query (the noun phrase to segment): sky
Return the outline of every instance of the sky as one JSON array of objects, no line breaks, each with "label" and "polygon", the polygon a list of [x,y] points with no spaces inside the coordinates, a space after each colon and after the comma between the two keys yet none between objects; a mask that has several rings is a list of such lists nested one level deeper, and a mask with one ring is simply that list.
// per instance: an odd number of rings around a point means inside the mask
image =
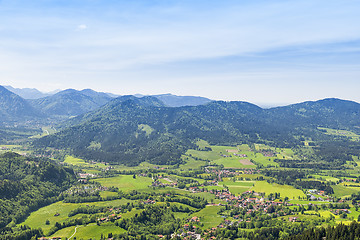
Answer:
[{"label": "sky", "polygon": [[263,105],[280,105],[332,97],[360,102],[360,0],[206,0],[130,0],[0,0],[0,85],[9,85],[19,88],[36,88],[45,92],[57,89],[90,89],[118,94],[169,94],[203,96],[216,100],[227,100],[246,101]]}]

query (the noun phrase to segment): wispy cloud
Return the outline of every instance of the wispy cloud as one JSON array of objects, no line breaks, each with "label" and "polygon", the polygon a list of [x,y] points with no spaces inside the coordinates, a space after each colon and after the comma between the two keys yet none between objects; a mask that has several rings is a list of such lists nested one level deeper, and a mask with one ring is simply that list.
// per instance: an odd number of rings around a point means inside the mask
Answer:
[{"label": "wispy cloud", "polygon": [[88,28],[88,26],[84,24],[81,24],[77,26],[77,30],[81,30],[79,31],[84,30]]},{"label": "wispy cloud", "polygon": [[[360,2],[355,0],[341,1],[330,0],[276,1],[177,1],[163,2],[141,1],[88,1],[71,1],[60,4],[37,0],[29,2],[24,0],[0,1],[0,80],[11,80],[15,84],[22,84],[27,81],[44,87],[44,82],[61,81],[65,87],[86,87],[89,83],[94,88],[110,88],[132,89],[130,84],[119,79],[131,80],[138,85],[146,85],[148,91],[157,91],[156,87],[151,87],[151,82],[162,78],[162,85],[172,89],[187,78],[203,84],[204,79],[215,75],[220,80],[222,75],[233,86],[240,87],[246,83],[247,72],[255,72],[259,82],[264,71],[268,82],[272,75],[275,80],[283,71],[288,73],[303,71],[318,77],[318,72],[336,68],[338,75],[360,64],[359,49],[360,43],[360,14]],[[237,82],[228,78],[229,73],[235,78],[239,76]],[[326,79],[332,79],[331,75],[326,75]],[[202,89],[204,94],[212,92]]]}]

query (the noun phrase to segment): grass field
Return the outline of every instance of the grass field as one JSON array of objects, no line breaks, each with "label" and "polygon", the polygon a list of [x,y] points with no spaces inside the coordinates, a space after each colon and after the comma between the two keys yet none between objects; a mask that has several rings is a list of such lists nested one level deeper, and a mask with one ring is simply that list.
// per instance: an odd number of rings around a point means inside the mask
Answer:
[{"label": "grass field", "polygon": [[200,222],[204,224],[201,228],[203,229],[207,229],[213,227],[215,227],[220,224],[223,220],[223,218],[217,214],[221,207],[219,206],[206,206],[206,207],[198,212],[191,215],[191,217],[192,217],[196,216],[200,218]]},{"label": "grass field", "polygon": [[290,199],[298,199],[299,195],[301,197],[305,197],[306,195],[300,190],[288,185],[280,185],[275,183],[269,184],[268,182],[264,181],[256,181],[255,186],[250,189],[256,192],[264,192],[267,196],[271,193],[280,193],[281,198],[287,197]]},{"label": "grass field", "polygon": [[92,223],[86,226],[82,225],[77,227],[75,236],[73,235],[75,231],[75,227],[74,226],[62,229],[53,234],[51,237],[57,237],[68,238],[72,236],[74,237],[72,239],[76,238],[77,239],[100,239],[101,235],[102,235],[107,238],[109,233],[117,234],[125,232],[125,230],[116,226],[112,223],[105,223],[100,225],[102,226],[98,226],[96,223]]},{"label": "grass field", "polygon": [[201,140],[196,141],[195,145],[196,144],[200,149],[205,149],[205,147],[210,147],[209,143],[206,141],[199,139]]},{"label": "grass field", "polygon": [[332,186],[334,190],[334,195],[337,197],[345,197],[351,195],[351,194],[359,192],[360,188],[353,188],[347,187],[340,185],[335,185],[333,186]]},{"label": "grass field", "polygon": [[327,131],[326,132],[325,134],[329,135],[342,136],[350,138],[353,141],[359,141],[360,139],[360,135],[358,135],[350,131],[342,130],[332,129],[328,128],[318,127],[318,129],[323,130]]},{"label": "grass field", "polygon": [[112,196],[116,196],[119,194],[117,192],[103,191],[101,191],[100,194],[101,197],[104,198]]},{"label": "grass field", "polygon": [[144,124],[140,124],[139,126],[138,124],[138,129],[143,131],[147,134],[145,135],[148,136],[155,130],[148,125]]},{"label": "grass field", "polygon": [[237,195],[249,190],[250,188],[254,186],[256,182],[254,181],[234,181],[236,182],[230,181],[225,181],[223,182],[219,182],[219,185],[226,185],[229,189],[231,193]]},{"label": "grass field", "polygon": [[[27,225],[33,228],[42,228],[45,234],[47,234],[51,227],[57,222],[62,222],[66,220],[70,211],[75,209],[81,206],[89,205],[102,206],[119,206],[125,204],[131,200],[121,199],[120,200],[108,201],[101,202],[83,203],[79,204],[71,203],[57,202],[48,206],[41,208],[36,211],[31,213],[29,217],[22,223],[18,225]],[[50,221],[50,225],[46,225],[45,222],[47,219]],[[59,216],[55,216],[56,212],[60,214]]]},{"label": "grass field", "polygon": [[325,175],[312,175],[314,178],[325,181],[329,181],[336,182],[340,180],[340,179],[333,177]]},{"label": "grass field", "polygon": [[228,157],[226,158],[221,158],[217,160],[211,162],[214,164],[221,165],[225,166],[223,167],[226,168],[241,169],[246,168],[256,168],[256,165],[253,164],[249,165],[245,165],[240,162],[243,158],[235,157]]},{"label": "grass field", "polygon": [[39,138],[52,134],[56,132],[56,129],[54,127],[44,126],[46,127],[42,127],[42,131],[44,131],[40,134],[29,137],[31,138]]},{"label": "grass field", "polygon": [[207,162],[205,161],[195,160],[194,158],[187,156],[182,156],[182,160],[186,162],[186,163],[179,166],[180,170],[187,171],[195,169],[198,169],[202,167],[207,165]]},{"label": "grass field", "polygon": [[55,237],[68,238],[73,235],[73,234],[75,230],[75,226],[71,226],[71,227],[64,228],[56,232],[52,235],[51,236],[51,237]]},{"label": "grass field", "polygon": [[[204,147],[211,147],[212,151],[200,151],[191,149],[187,151],[186,155],[189,157],[196,158],[209,161],[213,164],[222,165],[226,168],[239,168],[237,169],[246,168],[254,168],[257,166],[250,163],[250,165],[248,160],[252,160],[256,163],[266,167],[273,166],[278,166],[278,164],[273,161],[276,157],[266,157],[259,153],[255,153],[251,150],[249,146],[245,144],[236,147],[228,146],[209,146],[205,141],[199,141],[198,145]],[[269,149],[269,147],[265,145],[257,145],[257,150],[265,149]],[[290,150],[283,150],[285,155],[286,154],[290,155],[294,153]],[[233,155],[236,154],[245,154],[247,157],[241,157]],[[229,156],[225,158],[223,155]]]},{"label": "grass field", "polygon": [[81,166],[86,166],[87,164],[83,159],[72,157],[74,156],[66,156],[64,162],[65,163],[70,165]]},{"label": "grass field", "polygon": [[253,154],[252,152],[252,156],[249,158],[253,160],[258,164],[260,164],[266,167],[273,166],[278,166],[278,163],[277,163],[272,160],[276,158],[274,157],[266,157],[264,156],[260,153]]},{"label": "grass field", "polygon": [[93,168],[98,169],[102,169],[106,168],[106,165],[102,163],[91,164],[91,163],[85,161],[85,160],[71,156],[66,156],[64,162],[65,163],[69,165],[85,168],[83,170],[85,171]]},{"label": "grass field", "polygon": [[119,175],[119,176],[108,178],[103,178],[95,179],[94,181],[98,182],[102,185],[108,187],[114,186],[120,188],[118,189],[124,191],[139,190],[144,190],[148,189],[148,186],[150,186],[152,182],[152,179],[147,177],[139,177],[137,176],[134,180],[133,175]]}]

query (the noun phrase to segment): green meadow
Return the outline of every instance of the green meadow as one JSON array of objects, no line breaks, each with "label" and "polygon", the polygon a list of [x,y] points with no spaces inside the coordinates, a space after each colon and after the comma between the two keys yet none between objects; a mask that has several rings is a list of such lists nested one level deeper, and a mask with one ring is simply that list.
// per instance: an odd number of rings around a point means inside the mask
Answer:
[{"label": "green meadow", "polygon": [[350,196],[351,194],[359,192],[360,188],[355,188],[347,187],[340,185],[336,185],[332,186],[332,187],[334,191],[334,195],[337,197],[343,197]]},{"label": "green meadow", "polygon": [[221,207],[219,206],[206,206],[205,208],[191,215],[190,217],[194,217],[195,216],[199,218],[200,218],[200,223],[204,224],[200,227],[203,229],[207,229],[210,228],[215,227],[220,224],[223,220],[223,218],[217,214]]},{"label": "green meadow", "polygon": [[246,191],[247,191],[254,186],[256,182],[254,181],[233,181],[229,180],[227,181],[219,182],[219,185],[223,185],[227,186],[232,194],[238,195]]},{"label": "green meadow", "polygon": [[250,189],[251,190],[257,192],[264,192],[267,196],[271,193],[280,193],[281,198],[287,197],[290,199],[298,199],[299,195],[301,197],[306,197],[306,195],[300,190],[288,185],[281,185],[274,183],[271,184],[265,181],[256,181],[255,186]]},{"label": "green meadow", "polygon": [[136,178],[133,178],[133,175],[119,175],[115,177],[94,179],[96,180],[93,181],[99,182],[102,186],[109,187],[113,186],[119,188],[119,190],[125,191],[125,192],[133,190],[146,190],[152,183],[152,179],[147,177],[142,177],[136,176]]},{"label": "green meadow", "polygon": [[326,131],[325,134],[329,135],[342,136],[347,137],[354,141],[359,141],[360,139],[360,135],[358,135],[350,131],[344,130],[332,129],[328,128],[318,127],[318,129],[325,131]]},{"label": "green meadow", "polygon": [[74,236],[70,239],[100,239],[102,235],[103,236],[107,238],[109,233],[117,234],[126,232],[125,231],[125,230],[121,228],[116,226],[112,223],[106,223],[102,224],[99,226],[95,223],[91,223],[91,224],[84,226],[85,225],[77,226],[75,235],[74,233],[75,231],[75,227],[70,227],[62,229],[53,234],[51,237],[59,237],[68,238],[72,236]]},{"label": "green meadow", "polygon": [[[26,225],[33,228],[42,228],[45,234],[49,233],[50,228],[54,226],[56,222],[60,223],[68,219],[68,214],[73,210],[81,206],[91,205],[109,207],[115,206],[119,206],[131,201],[124,199],[118,199],[120,200],[106,201],[99,202],[83,203],[65,203],[61,201],[52,204],[42,208],[36,211],[31,213],[29,217],[23,222],[18,225]],[[46,219],[50,221],[50,225],[46,225],[45,223]],[[55,216],[58,212],[59,216]],[[78,217],[79,215],[73,216]]]}]

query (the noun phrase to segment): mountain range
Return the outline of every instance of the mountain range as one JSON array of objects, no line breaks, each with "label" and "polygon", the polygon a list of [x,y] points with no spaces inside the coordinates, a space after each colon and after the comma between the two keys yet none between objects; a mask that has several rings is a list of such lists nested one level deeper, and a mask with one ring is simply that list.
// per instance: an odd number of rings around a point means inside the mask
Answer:
[{"label": "mountain range", "polygon": [[[42,115],[41,114],[47,118],[62,117],[61,119],[75,116],[94,110],[107,103],[118,96],[114,94],[99,92],[89,89],[85,89],[80,91],[73,89],[68,89],[61,91],[56,91],[52,93],[43,93],[34,88],[14,88],[10,86],[4,86],[1,91],[4,98],[3,101],[4,106],[0,108],[0,112],[2,109],[6,112],[5,106],[10,106],[13,104],[7,104],[6,96],[12,95],[10,93],[16,94],[19,103],[30,105],[24,113],[23,116],[27,113],[32,112],[37,116]],[[187,106],[194,106],[211,102],[212,100],[202,97],[186,96],[178,96],[170,94],[164,94],[160,95],[153,95],[157,98],[162,101],[165,105],[170,107]],[[21,106],[15,106],[15,109],[21,109]],[[21,114],[17,117],[22,117]]]},{"label": "mountain range", "polygon": [[[26,100],[4,88],[0,86],[0,120],[3,126],[16,125],[22,124],[33,127],[55,122],[61,131],[34,141],[33,147],[43,149],[49,147],[67,149],[69,153],[88,159],[108,161],[130,165],[135,165],[144,161],[160,164],[174,164],[179,163],[180,156],[189,148],[194,148],[195,139],[202,139],[207,141],[211,144],[234,145],[244,143],[264,143],[280,147],[295,147],[302,143],[303,139],[318,140],[322,141],[330,136],[321,133],[318,127],[350,130],[360,135],[360,104],[355,102],[332,98],[315,101],[311,101],[280,107],[265,109],[247,102],[235,101],[230,102],[205,100],[197,97],[180,97],[168,94],[152,96],[121,96],[113,99],[108,94],[94,91],[90,89],[80,90],[68,89],[47,97]],[[186,105],[172,108],[168,105]],[[360,146],[348,144],[355,149]],[[190,103],[196,106],[185,106]]]},{"label": "mountain range", "polygon": [[167,107],[158,99],[150,96],[139,98],[132,96],[124,96],[115,99],[97,110],[77,117],[66,122],[63,130],[55,134],[40,139],[34,142],[34,146],[42,148],[46,147],[63,148],[69,149],[74,155],[88,159],[107,161],[132,165],[147,161],[158,164],[174,164],[179,163],[180,156],[189,148],[194,148],[194,141],[199,138],[207,141],[211,144],[230,145],[245,143],[264,143],[279,147],[295,147],[302,143],[304,137],[312,139],[323,139],[327,137],[319,131],[317,127],[325,127],[339,129],[348,129],[360,133],[360,104],[354,102],[337,99],[328,99],[312,102],[308,102],[270,109],[263,109],[251,103],[234,101],[234,102],[215,101],[204,105],[177,107]]}]

